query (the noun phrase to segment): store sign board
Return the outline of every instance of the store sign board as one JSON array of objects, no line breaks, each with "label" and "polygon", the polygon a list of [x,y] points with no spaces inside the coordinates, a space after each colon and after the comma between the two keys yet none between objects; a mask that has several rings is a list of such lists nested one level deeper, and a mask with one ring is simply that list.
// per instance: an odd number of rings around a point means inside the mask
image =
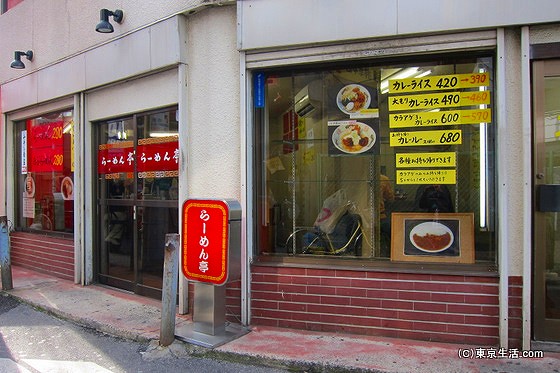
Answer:
[{"label": "store sign board", "polygon": [[254,83],[254,106],[257,108],[264,108],[265,104],[265,74],[261,72],[255,74]]},{"label": "store sign board", "polygon": [[99,146],[98,153],[98,174],[129,173],[134,172],[135,163],[138,172],[165,171],[178,171],[179,154],[178,141],[169,141],[165,142],[153,139],[147,139],[152,141],[145,141],[146,139],[140,141],[135,152],[132,141],[126,141],[114,143],[103,144]]},{"label": "store sign board", "polygon": [[389,93],[405,93],[427,91],[437,91],[469,88],[482,87],[488,87],[490,83],[490,78],[489,73],[476,73],[472,74],[459,74],[451,75],[429,76],[418,78],[395,79],[393,80],[389,79],[389,86],[388,84]]},{"label": "store sign board", "polygon": [[51,148],[34,148],[30,149],[28,160],[30,172],[63,172],[63,150],[62,145],[61,147]]},{"label": "store sign board", "polygon": [[454,92],[434,93],[413,95],[393,96],[388,98],[389,107],[389,111],[419,110],[443,108],[455,108],[465,106],[474,106],[490,104],[490,91],[468,91],[462,92],[452,91]]},{"label": "store sign board", "polygon": [[27,153],[28,155],[27,146],[27,130],[23,130],[21,134],[21,173],[23,174],[27,174],[28,170],[28,164]]},{"label": "store sign board", "polygon": [[396,184],[456,184],[456,170],[446,169],[436,169],[432,170],[396,170]]},{"label": "store sign board", "polygon": [[27,164],[29,172],[63,172],[63,157],[64,152],[63,143],[63,121],[52,122],[38,125],[33,125],[31,119],[27,123],[26,139],[27,145]]},{"label": "store sign board", "polygon": [[135,162],[134,150],[132,146],[132,142],[125,142],[127,143],[105,144],[99,146],[98,155],[98,174],[107,174],[125,172],[134,172],[134,160]]},{"label": "store sign board", "polygon": [[143,145],[138,145],[137,150],[137,167],[139,172],[150,171],[161,171],[178,170],[179,149],[178,146],[178,140],[173,142],[167,142]]},{"label": "store sign board", "polygon": [[474,110],[455,110],[431,112],[402,113],[390,114],[389,117],[389,128],[427,127],[432,126],[455,125],[485,123],[490,123],[492,120],[491,109],[476,109]]},{"label": "store sign board", "polygon": [[419,168],[442,167],[455,167],[457,159],[455,152],[428,152],[424,153],[396,153],[396,168]]},{"label": "store sign board", "polygon": [[182,249],[182,272],[188,280],[218,285],[222,285],[228,280],[229,220],[229,206],[225,201],[217,200],[188,200],[183,204]]},{"label": "store sign board", "polygon": [[390,147],[405,146],[423,146],[446,145],[458,145],[462,143],[462,130],[438,130],[434,131],[419,131],[397,132],[390,132]]}]

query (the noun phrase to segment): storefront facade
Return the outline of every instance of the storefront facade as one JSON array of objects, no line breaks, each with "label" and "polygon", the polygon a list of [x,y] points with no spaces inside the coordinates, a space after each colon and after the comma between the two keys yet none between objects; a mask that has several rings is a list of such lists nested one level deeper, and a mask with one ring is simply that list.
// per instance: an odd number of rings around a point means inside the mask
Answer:
[{"label": "storefront facade", "polygon": [[[540,59],[560,56],[537,54],[539,48],[558,51],[559,26],[539,24],[553,21],[560,10],[552,1],[529,7],[520,2],[463,4],[443,2],[357,2],[359,12],[335,6],[327,12],[316,2],[241,1],[241,44],[248,74],[248,136],[251,140],[249,194],[255,221],[248,236],[251,259],[251,324],[451,342],[529,348],[534,341],[558,342],[557,287],[558,254],[554,244],[554,208],[548,208],[554,191],[545,195],[539,184],[553,184],[554,154],[551,132],[555,118],[551,80],[530,74]],[[549,82],[548,91],[539,93],[531,83],[536,78]],[[265,34],[258,31],[269,14],[277,17]],[[310,23],[305,16],[310,14],[322,14]],[[540,97],[533,108],[531,92]],[[541,120],[531,115],[538,106]],[[541,164],[531,164],[538,152]],[[540,145],[533,134],[542,132]],[[544,258],[539,265],[531,258]],[[513,15],[503,9],[517,9]]]},{"label": "storefront facade", "polygon": [[[239,103],[230,97],[238,96],[239,70],[235,36],[236,7],[231,3],[209,4],[203,1],[186,4],[176,1],[157,5],[157,11],[144,14],[136,9],[123,9],[126,18],[120,23],[113,22],[114,34],[95,33],[95,26],[99,19],[99,10],[95,4],[83,2],[90,15],[91,28],[71,26],[84,20],[68,19],[68,27],[73,30],[70,45],[58,44],[51,40],[41,49],[43,34],[60,32],[54,25],[29,23],[35,30],[33,40],[18,40],[18,46],[27,42],[34,53],[32,60],[23,59],[25,69],[17,70],[2,66],[3,152],[2,215],[7,217],[13,230],[10,235],[12,263],[84,284],[100,283],[160,299],[166,233],[179,233],[179,205],[191,193],[208,197],[216,195],[239,199],[239,173],[220,161],[234,149],[239,153],[239,144],[230,140],[238,136],[238,125],[224,129],[223,120],[238,123]],[[31,20],[58,4],[38,4],[24,0],[2,15],[0,26],[8,30],[11,23],[25,15]],[[201,183],[193,183],[187,176],[188,164],[200,175],[229,175],[230,183],[210,184],[210,178],[200,178]],[[207,136],[226,145],[213,149],[216,160],[208,158]],[[182,308],[188,313],[187,283],[182,283]],[[219,87],[209,83],[208,76],[220,76]],[[224,68],[220,61],[234,61]],[[4,41],[6,50],[16,47]],[[231,309],[239,313],[239,301]],[[187,138],[196,145],[185,146]]]},{"label": "storefront facade", "polygon": [[[23,18],[34,31],[28,39],[0,41],[3,50],[35,49],[23,72],[0,65],[2,112],[2,172],[0,214],[12,222],[11,262],[84,284],[101,283],[157,298],[161,286],[163,239],[166,233],[179,233],[181,204],[189,198],[237,199],[242,205],[242,280],[227,285],[229,319],[251,326],[259,325],[529,349],[540,343],[558,344],[558,291],[559,255],[556,247],[555,172],[558,115],[555,100],[560,52],[560,8],[554,0],[540,0],[538,5],[512,0],[507,5],[479,1],[462,4],[439,1],[357,1],[351,10],[339,2],[272,0],[169,2],[124,10],[125,19],[110,36],[94,33],[99,11],[91,2],[35,2],[23,0],[0,16],[0,31],[7,32]],[[79,4],[88,11],[68,7],[70,38],[36,15]],[[180,279],[179,312],[188,313],[191,287]]]}]

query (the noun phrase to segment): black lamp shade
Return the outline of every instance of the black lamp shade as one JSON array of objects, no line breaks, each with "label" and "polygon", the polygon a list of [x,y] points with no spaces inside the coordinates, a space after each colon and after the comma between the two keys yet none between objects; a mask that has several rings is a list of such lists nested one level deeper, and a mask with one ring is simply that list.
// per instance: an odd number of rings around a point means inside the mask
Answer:
[{"label": "black lamp shade", "polygon": [[107,9],[101,9],[100,14],[100,22],[96,26],[96,31],[102,33],[111,33],[115,30],[109,21],[109,17],[112,16],[116,23],[122,23],[123,14],[122,10],[118,10],[118,9],[113,12]]},{"label": "black lamp shade", "polygon": [[14,55],[14,59],[10,65],[11,68],[20,69],[24,69],[25,67],[24,63],[21,61],[21,57],[24,56],[30,61],[32,60],[33,56],[33,52],[31,51],[24,52],[22,51],[15,51]]}]

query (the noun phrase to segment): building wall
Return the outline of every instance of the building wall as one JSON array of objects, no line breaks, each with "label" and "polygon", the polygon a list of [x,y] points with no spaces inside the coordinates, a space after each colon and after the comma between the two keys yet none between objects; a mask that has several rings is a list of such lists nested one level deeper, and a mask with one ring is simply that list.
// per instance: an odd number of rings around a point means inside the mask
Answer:
[{"label": "building wall", "polygon": [[[187,0],[171,0],[162,2],[155,0],[109,1],[64,0],[25,0],[0,17],[0,34],[14,36],[0,39],[0,48],[5,55],[0,66],[0,83],[28,73],[32,70],[56,63],[62,59],[81,53],[95,46],[108,43],[126,34],[173,15],[191,11],[215,4],[227,3],[227,1]],[[95,26],[99,21],[101,8],[108,8],[109,10],[122,9],[124,13],[123,23],[118,24],[109,18],[115,29],[115,33],[105,34],[95,32]],[[15,50],[29,50],[34,50],[34,61],[25,64],[29,67],[22,71],[9,68]]]},{"label": "building wall", "polygon": [[234,198],[240,201],[242,180],[240,159],[242,150],[240,144],[240,74],[239,53],[236,48],[236,27],[237,23],[235,7],[221,7],[208,12],[201,12],[188,18],[187,33],[188,37],[186,66],[188,79],[187,88],[187,122],[188,140],[183,144],[187,157],[186,165],[188,169],[187,196],[194,198]]}]

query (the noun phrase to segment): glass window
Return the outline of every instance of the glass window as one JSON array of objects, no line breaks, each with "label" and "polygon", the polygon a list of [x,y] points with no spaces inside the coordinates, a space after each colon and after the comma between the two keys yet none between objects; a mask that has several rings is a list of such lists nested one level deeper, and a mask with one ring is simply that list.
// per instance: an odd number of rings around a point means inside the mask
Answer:
[{"label": "glass window", "polygon": [[476,261],[495,261],[494,193],[495,127],[492,122],[493,104],[493,57],[488,55],[421,60],[404,63],[355,63],[259,71],[254,73],[255,153],[256,164],[255,183],[257,256],[332,257],[354,259],[472,263]]},{"label": "glass window", "polygon": [[74,177],[73,136],[73,110],[68,110],[49,114],[16,123],[17,142],[16,170],[17,190],[16,194],[17,206],[17,228],[22,229],[65,232],[74,232],[74,203],[73,199]]}]

